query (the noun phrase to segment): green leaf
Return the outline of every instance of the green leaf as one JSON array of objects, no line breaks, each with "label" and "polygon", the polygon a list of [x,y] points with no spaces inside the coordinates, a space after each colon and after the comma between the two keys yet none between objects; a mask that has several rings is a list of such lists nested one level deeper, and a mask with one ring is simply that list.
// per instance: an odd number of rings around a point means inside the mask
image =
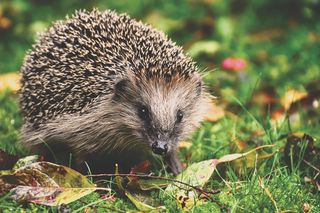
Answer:
[{"label": "green leaf", "polygon": [[139,185],[140,189],[146,191],[146,190],[159,189],[167,187],[169,185],[169,181],[168,180],[154,179],[139,179],[137,184]]},{"label": "green leaf", "polygon": [[[196,163],[193,164],[176,177],[176,180],[180,181],[193,186],[202,187],[209,179],[212,175],[215,169],[217,164],[219,163],[217,159],[211,159],[209,160],[203,161]],[[165,191],[169,193],[174,193],[182,189],[186,191],[191,189],[191,187],[184,185],[186,184],[177,183],[173,183],[168,186]]]},{"label": "green leaf", "polygon": [[33,156],[28,156],[20,159],[17,161],[12,169],[13,171],[17,170],[17,169],[27,165],[30,164],[37,162],[39,160],[39,156],[37,155],[31,155]]},{"label": "green leaf", "polygon": [[152,205],[154,202],[151,197],[141,194],[133,193],[135,194],[128,192],[130,191],[126,191],[125,194],[131,201],[136,207],[138,210],[146,212],[154,210],[165,209],[165,207],[164,206],[154,207]]},{"label": "green leaf", "polygon": [[214,41],[197,41],[199,42],[195,42],[189,49],[188,52],[191,57],[196,57],[203,53],[210,55],[214,55],[220,49],[220,45],[218,42]]}]

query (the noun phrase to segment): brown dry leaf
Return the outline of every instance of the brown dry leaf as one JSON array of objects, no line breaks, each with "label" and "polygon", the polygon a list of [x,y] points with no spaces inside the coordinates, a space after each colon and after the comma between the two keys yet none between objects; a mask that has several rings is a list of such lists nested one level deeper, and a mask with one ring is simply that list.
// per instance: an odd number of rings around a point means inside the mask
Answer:
[{"label": "brown dry leaf", "polygon": [[308,36],[309,41],[314,42],[320,42],[320,35],[318,33],[314,32],[310,32],[309,31]]},{"label": "brown dry leaf", "polygon": [[204,119],[207,121],[211,122],[215,122],[223,118],[224,116],[225,118],[225,111],[222,107],[215,105],[217,104],[211,103],[210,108],[208,114],[206,114]]},{"label": "brown dry leaf", "polygon": [[10,19],[4,16],[3,12],[0,7],[0,29],[7,29],[12,26],[12,23]]},{"label": "brown dry leaf", "polygon": [[18,73],[6,73],[8,74],[4,74],[0,75],[0,92],[5,90],[7,89],[11,90],[15,92],[19,90],[20,88],[20,77]]},{"label": "brown dry leaf", "polygon": [[302,206],[303,212],[309,212],[311,208],[310,204],[309,204],[305,202],[305,204],[304,202]]},{"label": "brown dry leaf", "polygon": [[8,29],[12,24],[10,20],[11,19],[5,18],[7,17],[4,17],[0,18],[0,28],[4,29]]},{"label": "brown dry leaf", "polygon": [[271,122],[276,126],[281,125],[284,121],[286,117],[286,110],[285,112],[284,108],[280,108],[273,110],[270,114]]},{"label": "brown dry leaf", "polygon": [[276,38],[281,37],[283,34],[283,29],[275,28],[271,28],[273,29],[268,29],[254,33],[253,33],[250,35],[249,36],[250,41],[253,42],[260,42],[269,41]]},{"label": "brown dry leaf", "polygon": [[308,95],[306,92],[303,92],[292,89],[289,89],[281,99],[280,102],[282,106],[283,106],[285,110],[288,110],[290,108],[291,104],[299,100],[300,100]]},{"label": "brown dry leaf", "polygon": [[277,97],[276,93],[275,88],[270,86],[265,86],[267,87],[262,88],[261,91],[256,92],[254,95],[253,100],[255,103],[264,105],[271,104],[275,103],[277,101]]}]

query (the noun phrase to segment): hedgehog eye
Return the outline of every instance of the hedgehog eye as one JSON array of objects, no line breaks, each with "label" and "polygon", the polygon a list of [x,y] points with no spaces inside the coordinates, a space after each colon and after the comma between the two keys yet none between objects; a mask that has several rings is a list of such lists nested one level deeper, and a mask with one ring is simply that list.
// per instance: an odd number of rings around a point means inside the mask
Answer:
[{"label": "hedgehog eye", "polygon": [[178,110],[176,117],[176,121],[179,123],[181,123],[182,120],[184,115],[182,111],[180,110]]},{"label": "hedgehog eye", "polygon": [[138,109],[138,116],[143,120],[147,120],[149,117],[149,113],[147,107],[143,106],[140,106]]}]

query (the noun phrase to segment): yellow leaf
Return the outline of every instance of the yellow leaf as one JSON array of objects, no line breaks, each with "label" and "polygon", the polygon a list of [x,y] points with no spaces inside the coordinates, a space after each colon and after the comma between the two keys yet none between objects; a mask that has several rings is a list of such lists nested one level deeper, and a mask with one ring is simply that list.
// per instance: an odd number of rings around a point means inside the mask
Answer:
[{"label": "yellow leaf", "polygon": [[180,143],[179,141],[178,147],[181,148],[187,148],[187,149],[191,147],[192,145],[192,143],[190,142],[185,141],[181,141]]},{"label": "yellow leaf", "polygon": [[204,202],[204,200],[199,200],[198,196],[194,191],[190,191],[186,192],[188,194],[185,194],[185,192],[179,191],[176,196],[176,202],[177,204],[182,210],[186,211],[190,210],[193,206],[198,205],[196,206],[203,204]]},{"label": "yellow leaf", "polygon": [[289,89],[281,99],[281,101],[280,101],[282,105],[286,110],[290,108],[291,104],[307,96],[308,94],[305,92],[301,92],[293,89]]},{"label": "yellow leaf", "polygon": [[19,90],[20,86],[20,77],[18,73],[6,73],[8,74],[4,74],[0,75],[0,92],[7,89],[11,90],[15,92]]},{"label": "yellow leaf", "polygon": [[235,153],[233,154],[226,155],[222,157],[218,160],[220,162],[218,163],[228,162],[238,159],[246,155],[242,154],[243,153]]},{"label": "yellow leaf", "polygon": [[221,119],[225,116],[225,112],[223,108],[218,106],[213,103],[212,102],[208,113],[209,114],[206,114],[204,119],[207,121],[211,122],[215,122]]},{"label": "yellow leaf", "polygon": [[244,153],[237,153],[226,155],[218,159],[218,163],[228,162],[233,161],[245,156],[249,155],[251,153],[263,148],[269,147],[273,147],[275,145],[273,144],[269,145],[267,145],[261,146]]}]

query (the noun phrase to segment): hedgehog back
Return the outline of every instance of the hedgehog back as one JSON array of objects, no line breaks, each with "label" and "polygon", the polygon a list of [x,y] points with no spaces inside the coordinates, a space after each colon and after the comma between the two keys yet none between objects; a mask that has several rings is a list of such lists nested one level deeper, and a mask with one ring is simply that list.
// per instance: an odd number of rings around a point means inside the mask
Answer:
[{"label": "hedgehog back", "polygon": [[21,69],[22,79],[22,86],[20,94],[20,106],[26,122],[32,126],[36,127],[60,116],[66,114],[79,114],[87,107],[99,100],[103,96],[112,93],[114,84],[119,80],[124,77],[129,70],[138,75],[143,73],[149,76],[168,77],[178,74],[187,75],[195,71],[194,63],[184,55],[182,49],[177,46],[162,33],[125,15],[119,15],[111,11],[100,12],[96,9],[91,12],[78,11],[70,18],[57,22],[48,30],[40,35],[39,39],[27,55]]}]

